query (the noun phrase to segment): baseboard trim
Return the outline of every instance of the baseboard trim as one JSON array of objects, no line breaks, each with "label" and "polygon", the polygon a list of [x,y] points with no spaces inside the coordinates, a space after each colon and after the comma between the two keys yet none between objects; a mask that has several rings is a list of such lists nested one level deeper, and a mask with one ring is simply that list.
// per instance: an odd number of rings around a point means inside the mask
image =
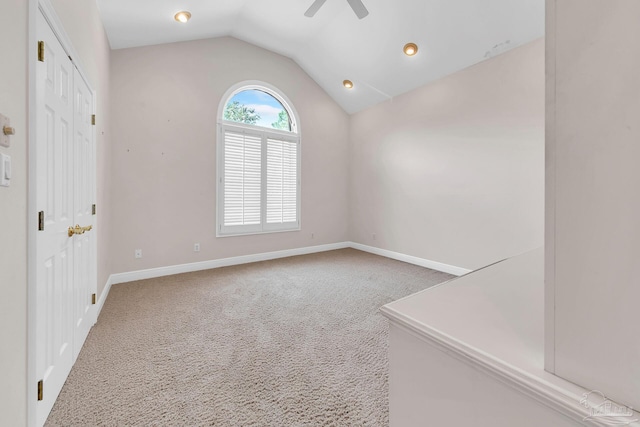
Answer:
[{"label": "baseboard trim", "polygon": [[353,242],[341,242],[337,243],[263,253],[185,264],[122,273],[112,274],[109,278],[98,303],[98,316],[100,312],[112,285],[179,274],[199,271],[244,264],[322,252],[347,248],[351,248],[408,263],[458,276],[471,272],[471,270],[421,258]]},{"label": "baseboard trim", "polygon": [[96,323],[99,316],[108,296],[112,283],[112,279],[113,275],[111,275],[107,280],[107,281],[99,298],[97,303],[96,318]]},{"label": "baseboard trim", "polygon": [[130,272],[114,274],[111,275],[111,284],[117,284],[185,273],[250,263],[277,259],[347,248],[350,247],[349,242],[342,242],[338,243],[299,248],[279,251],[256,254],[213,260],[194,263],[170,266]]},{"label": "baseboard trim", "polygon": [[472,270],[450,265],[413,256],[378,248],[353,242],[349,242],[351,247],[355,249],[371,253],[377,255],[416,265],[438,271],[443,272],[457,276],[461,276],[470,273]]}]

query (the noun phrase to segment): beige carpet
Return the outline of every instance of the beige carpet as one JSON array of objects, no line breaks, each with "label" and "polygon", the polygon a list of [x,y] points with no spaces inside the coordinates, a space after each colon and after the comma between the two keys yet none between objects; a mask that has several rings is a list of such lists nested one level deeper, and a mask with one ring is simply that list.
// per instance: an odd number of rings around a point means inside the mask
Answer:
[{"label": "beige carpet", "polygon": [[47,426],[388,426],[387,341],[387,321],[377,310],[384,304],[450,279],[449,275],[350,249],[180,275],[113,286],[98,322],[91,332],[47,422]]}]

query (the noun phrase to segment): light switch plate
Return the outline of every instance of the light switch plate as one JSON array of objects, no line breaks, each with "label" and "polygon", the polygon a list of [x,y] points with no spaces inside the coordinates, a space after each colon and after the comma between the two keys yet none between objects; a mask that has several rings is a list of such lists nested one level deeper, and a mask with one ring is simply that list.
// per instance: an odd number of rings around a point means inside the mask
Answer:
[{"label": "light switch plate", "polygon": [[0,153],[0,186],[9,187],[11,178],[11,157],[5,154]]},{"label": "light switch plate", "polygon": [[0,115],[0,146],[9,147],[10,147],[10,139],[9,135],[5,135],[3,131],[4,126],[10,127],[10,122],[9,118],[1,114]]}]

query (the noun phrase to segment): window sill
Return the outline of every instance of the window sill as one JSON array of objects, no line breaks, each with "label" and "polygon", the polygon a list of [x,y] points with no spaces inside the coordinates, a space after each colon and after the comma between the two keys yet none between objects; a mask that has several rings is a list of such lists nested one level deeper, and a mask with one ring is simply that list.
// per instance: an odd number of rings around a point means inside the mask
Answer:
[{"label": "window sill", "polygon": [[216,232],[216,238],[237,237],[247,236],[254,235],[269,234],[291,232],[297,232],[301,231],[301,227],[299,226],[295,228],[290,228],[278,230],[257,231],[241,232],[232,232],[226,233]]}]

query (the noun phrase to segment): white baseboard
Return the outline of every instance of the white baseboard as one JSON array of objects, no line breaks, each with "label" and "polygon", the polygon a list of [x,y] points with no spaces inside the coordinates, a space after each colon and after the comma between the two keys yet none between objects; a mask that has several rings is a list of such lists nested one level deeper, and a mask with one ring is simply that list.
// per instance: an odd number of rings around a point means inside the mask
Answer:
[{"label": "white baseboard", "polygon": [[213,260],[187,264],[163,267],[123,273],[113,274],[110,277],[111,284],[117,284],[140,280],[198,271],[250,263],[315,253],[347,248],[351,246],[348,241],[338,243],[285,250]]},{"label": "white baseboard", "polygon": [[96,322],[101,312],[110,291],[112,283],[112,274],[107,280],[107,281],[99,298],[97,303],[96,318]]},{"label": "white baseboard", "polygon": [[417,257],[370,246],[353,242],[349,242],[350,247],[363,251],[412,264],[438,271],[443,272],[457,276],[461,276],[470,273],[472,270],[467,269],[446,264]]},{"label": "white baseboard", "polygon": [[352,242],[341,242],[337,243],[307,247],[271,252],[256,254],[185,264],[114,274],[110,276],[98,302],[98,316],[110,290],[111,285],[172,275],[237,265],[283,258],[347,248],[352,248],[431,269],[459,276],[469,273],[471,270],[466,269],[383,249]]}]

